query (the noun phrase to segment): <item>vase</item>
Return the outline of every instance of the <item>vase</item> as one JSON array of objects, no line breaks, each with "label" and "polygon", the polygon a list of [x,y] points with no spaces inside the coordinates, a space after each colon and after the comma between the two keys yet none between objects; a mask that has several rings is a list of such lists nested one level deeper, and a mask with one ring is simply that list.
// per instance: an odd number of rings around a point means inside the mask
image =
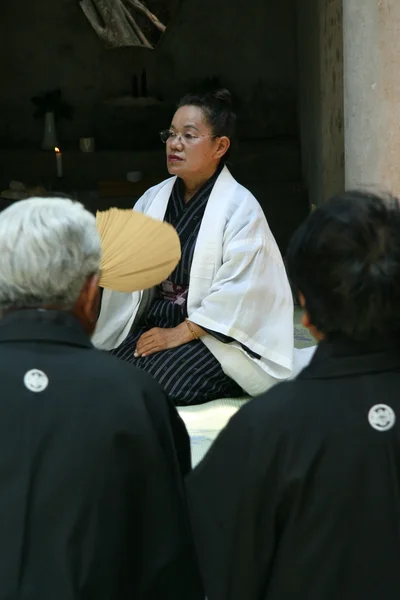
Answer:
[{"label": "vase", "polygon": [[47,112],[45,115],[44,126],[44,130],[42,144],[42,149],[47,150],[54,150],[54,148],[58,146],[57,136],[55,122],[55,117],[53,112]]}]

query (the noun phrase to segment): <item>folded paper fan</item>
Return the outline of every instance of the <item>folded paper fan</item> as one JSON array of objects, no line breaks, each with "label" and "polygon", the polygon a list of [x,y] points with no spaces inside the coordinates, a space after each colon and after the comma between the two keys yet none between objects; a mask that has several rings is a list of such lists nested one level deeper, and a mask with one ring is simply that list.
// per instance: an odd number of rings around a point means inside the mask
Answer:
[{"label": "folded paper fan", "polygon": [[96,215],[96,224],[100,235],[102,247],[102,257],[100,286],[109,289],[122,292],[131,292],[150,288],[160,283],[170,275],[180,260],[181,252],[179,237],[174,228],[170,225],[129,209],[125,210],[114,208],[104,211],[99,211]]}]

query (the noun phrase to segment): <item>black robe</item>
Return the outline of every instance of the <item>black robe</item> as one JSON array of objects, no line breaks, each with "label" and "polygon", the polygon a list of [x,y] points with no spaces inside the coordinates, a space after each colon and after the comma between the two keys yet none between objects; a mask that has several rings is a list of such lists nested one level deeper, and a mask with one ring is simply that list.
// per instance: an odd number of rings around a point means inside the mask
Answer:
[{"label": "black robe", "polygon": [[181,476],[190,466],[188,436],[181,420],[156,383],[146,374],[104,352],[96,351],[74,316],[59,312],[27,310],[6,315],[0,322],[0,598],[32,600],[175,600],[202,599],[189,531]]},{"label": "black robe", "polygon": [[188,478],[187,489],[193,528],[208,600],[400,600],[400,350],[395,348],[368,348],[345,342],[322,342],[311,364],[295,381],[280,384],[261,397],[251,401],[231,420],[203,461]]}]

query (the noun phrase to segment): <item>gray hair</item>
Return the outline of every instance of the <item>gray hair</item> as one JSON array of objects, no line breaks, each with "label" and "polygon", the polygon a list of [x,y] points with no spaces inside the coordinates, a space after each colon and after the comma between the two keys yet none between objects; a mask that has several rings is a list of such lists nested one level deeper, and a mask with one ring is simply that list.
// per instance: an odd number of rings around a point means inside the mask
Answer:
[{"label": "gray hair", "polygon": [[101,244],[94,216],[80,204],[69,199],[53,198],[33,198],[17,202],[0,213],[0,309],[37,307],[42,306],[56,306],[70,310],[78,299],[85,282],[90,276],[99,273],[101,256]]}]

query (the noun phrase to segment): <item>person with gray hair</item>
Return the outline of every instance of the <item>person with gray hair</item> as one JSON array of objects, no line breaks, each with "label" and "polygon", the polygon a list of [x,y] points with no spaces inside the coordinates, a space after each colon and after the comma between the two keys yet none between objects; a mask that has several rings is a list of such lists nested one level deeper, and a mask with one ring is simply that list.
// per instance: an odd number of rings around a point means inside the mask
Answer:
[{"label": "person with gray hair", "polygon": [[3,213],[0,219],[0,309],[25,308],[51,305],[71,309],[77,302],[85,284],[96,293],[101,259],[101,245],[95,222],[95,217],[80,204],[67,199],[49,198],[36,198],[14,204]]},{"label": "person with gray hair", "polygon": [[49,600],[158,600],[202,600],[203,596],[190,536],[183,493],[182,477],[190,467],[188,435],[179,416],[157,384],[145,373],[93,347],[90,339],[95,327],[99,310],[99,278],[101,263],[101,243],[95,219],[82,205],[67,199],[34,198],[16,203],[0,213],[0,309],[3,313],[0,325],[0,504],[0,597]]}]

